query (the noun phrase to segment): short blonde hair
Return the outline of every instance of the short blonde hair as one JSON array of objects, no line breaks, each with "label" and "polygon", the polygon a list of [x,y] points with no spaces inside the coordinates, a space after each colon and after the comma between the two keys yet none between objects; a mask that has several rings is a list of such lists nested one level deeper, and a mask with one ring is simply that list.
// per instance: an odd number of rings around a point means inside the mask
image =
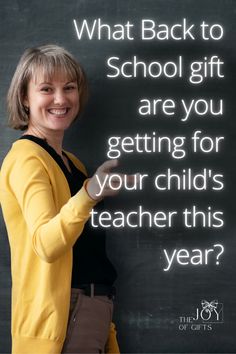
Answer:
[{"label": "short blonde hair", "polygon": [[86,76],[83,69],[76,59],[65,49],[56,45],[46,45],[27,49],[23,54],[18,64],[10,85],[7,97],[7,104],[9,117],[8,121],[11,128],[23,130],[27,129],[29,121],[29,111],[24,105],[24,101],[26,97],[27,93],[28,84],[31,79],[36,79],[39,70],[39,68],[46,80],[51,78],[59,72],[66,76],[70,81],[77,81],[79,92],[80,107],[79,114],[87,102],[88,94],[88,89]]}]

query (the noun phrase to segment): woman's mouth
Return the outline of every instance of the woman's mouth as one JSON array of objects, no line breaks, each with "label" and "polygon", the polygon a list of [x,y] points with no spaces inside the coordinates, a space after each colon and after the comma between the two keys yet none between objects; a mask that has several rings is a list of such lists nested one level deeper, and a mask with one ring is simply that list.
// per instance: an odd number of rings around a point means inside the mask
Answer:
[{"label": "woman's mouth", "polygon": [[69,108],[51,108],[53,109],[49,109],[48,112],[51,114],[58,116],[62,116],[66,114],[69,110]]}]

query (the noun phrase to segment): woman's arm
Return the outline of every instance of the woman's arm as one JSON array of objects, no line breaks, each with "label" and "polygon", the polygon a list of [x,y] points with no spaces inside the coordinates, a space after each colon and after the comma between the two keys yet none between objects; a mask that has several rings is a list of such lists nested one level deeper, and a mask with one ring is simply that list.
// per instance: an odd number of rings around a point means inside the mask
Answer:
[{"label": "woman's arm", "polygon": [[39,159],[35,156],[18,158],[12,165],[11,169],[8,173],[8,179],[9,187],[12,191],[14,195],[22,213],[22,217],[27,225],[30,234],[32,238],[32,246],[38,256],[45,261],[50,263],[54,261],[71,248],[82,231],[85,223],[89,217],[89,214],[96,202],[89,197],[84,187],[81,188],[79,192],[65,203],[59,211],[57,210],[53,194],[53,190],[51,184],[48,173]]},{"label": "woman's arm", "polygon": [[[32,246],[37,255],[46,262],[50,263],[55,261],[72,247],[79,236],[82,232],[84,225],[90,216],[90,212],[97,202],[106,196],[112,196],[119,192],[106,184],[99,196],[96,195],[100,190],[99,184],[103,182],[107,176],[111,173],[111,169],[117,166],[117,160],[113,160],[107,161],[101,165],[90,179],[85,181],[84,186],[58,210],[54,199],[59,197],[54,195],[48,172],[40,158],[36,155],[26,154],[15,159],[9,166],[5,168],[2,176],[5,180],[8,188],[12,191],[18,205],[19,209],[17,214],[19,218],[18,222],[25,222],[32,238]],[[3,206],[3,212],[6,208],[10,209],[11,205]],[[0,191],[3,196],[5,191]],[[64,185],[61,186],[63,192]],[[12,199],[10,204],[14,201]]]}]

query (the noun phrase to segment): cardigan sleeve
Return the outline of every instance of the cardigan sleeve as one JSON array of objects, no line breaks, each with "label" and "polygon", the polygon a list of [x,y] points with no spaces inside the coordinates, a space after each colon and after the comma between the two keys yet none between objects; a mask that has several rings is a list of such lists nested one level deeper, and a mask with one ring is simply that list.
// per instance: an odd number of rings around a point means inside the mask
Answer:
[{"label": "cardigan sleeve", "polygon": [[117,341],[115,324],[112,322],[111,321],[109,335],[105,348],[105,353],[112,354],[118,354],[120,353],[119,346]]},{"label": "cardigan sleeve", "polygon": [[84,187],[79,190],[77,194],[70,198],[62,207],[58,213],[53,196],[53,191],[47,170],[37,156],[31,156],[20,158],[13,164],[8,179],[9,187],[12,191],[22,212],[21,221],[25,222],[32,238],[32,246],[37,255],[43,260],[50,263],[55,261],[72,247],[78,237],[82,232],[85,222],[89,219],[91,209],[97,203],[89,197]]}]

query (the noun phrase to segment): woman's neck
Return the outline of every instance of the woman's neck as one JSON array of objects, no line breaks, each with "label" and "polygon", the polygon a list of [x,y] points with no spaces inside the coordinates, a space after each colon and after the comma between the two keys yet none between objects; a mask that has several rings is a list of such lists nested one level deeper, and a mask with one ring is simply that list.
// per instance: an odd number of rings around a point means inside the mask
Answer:
[{"label": "woman's neck", "polygon": [[28,128],[24,133],[23,135],[29,134],[45,140],[46,140],[49,145],[62,157],[62,145],[64,134],[64,132],[52,131],[44,131],[38,128],[32,127],[28,127]]}]

